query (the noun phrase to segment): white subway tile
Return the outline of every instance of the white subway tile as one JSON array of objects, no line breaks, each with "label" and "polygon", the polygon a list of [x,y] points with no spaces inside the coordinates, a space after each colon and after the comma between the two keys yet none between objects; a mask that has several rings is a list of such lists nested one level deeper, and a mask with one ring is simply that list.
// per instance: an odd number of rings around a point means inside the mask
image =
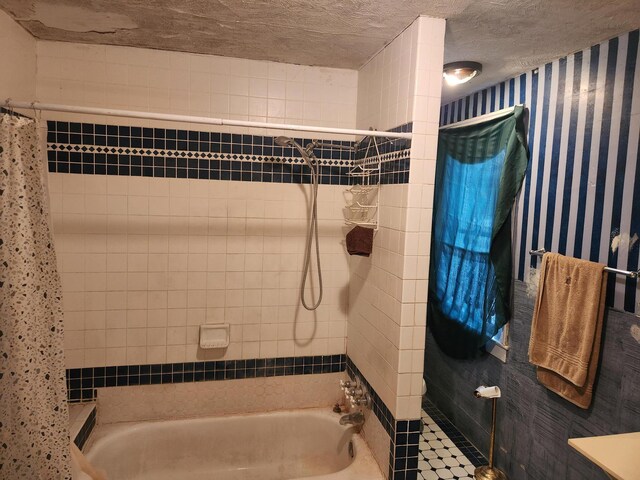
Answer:
[{"label": "white subway tile", "polygon": [[170,363],[175,363],[184,362],[186,358],[186,350],[185,345],[167,345],[166,350],[166,361]]}]

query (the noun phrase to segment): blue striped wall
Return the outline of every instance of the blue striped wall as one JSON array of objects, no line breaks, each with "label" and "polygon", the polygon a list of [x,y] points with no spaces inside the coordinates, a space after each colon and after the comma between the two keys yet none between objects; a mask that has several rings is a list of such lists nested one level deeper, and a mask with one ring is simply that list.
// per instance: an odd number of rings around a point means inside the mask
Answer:
[{"label": "blue striped wall", "polygon": [[[528,254],[530,248],[544,248],[567,255],[601,262],[623,270],[638,270],[640,261],[640,239],[633,246],[623,243],[615,253],[610,247],[612,237],[622,232],[640,237],[640,88],[639,31],[636,30],[555,61],[443,106],[440,119],[441,126],[522,103],[529,109],[529,142],[531,160],[518,203],[515,254],[515,267],[517,278],[524,280],[539,260]],[[609,275],[608,302],[615,308],[640,314],[640,289],[637,281],[618,275]]]}]

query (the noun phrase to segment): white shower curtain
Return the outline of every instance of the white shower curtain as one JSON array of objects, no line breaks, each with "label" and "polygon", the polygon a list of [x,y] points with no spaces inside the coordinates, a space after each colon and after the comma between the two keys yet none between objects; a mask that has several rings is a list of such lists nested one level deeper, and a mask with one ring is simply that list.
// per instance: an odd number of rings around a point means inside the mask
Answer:
[{"label": "white shower curtain", "polygon": [[48,195],[46,189],[46,154],[36,120],[1,114],[0,119],[0,479],[70,479],[68,417],[66,397],[61,288],[49,219]]}]

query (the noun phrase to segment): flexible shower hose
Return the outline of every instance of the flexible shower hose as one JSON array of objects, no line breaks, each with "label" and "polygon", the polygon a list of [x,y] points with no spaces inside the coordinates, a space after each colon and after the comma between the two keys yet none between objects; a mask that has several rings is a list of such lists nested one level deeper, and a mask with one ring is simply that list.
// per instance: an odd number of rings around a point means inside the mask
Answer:
[{"label": "flexible shower hose", "polygon": [[[309,212],[310,216],[309,225],[307,235],[300,293],[300,300],[305,309],[313,311],[318,308],[321,303],[323,295],[323,282],[322,277],[318,236],[317,201],[317,196],[319,179],[318,164],[315,155],[311,154],[308,159],[308,163],[312,173],[312,191],[310,208]],[[318,270],[319,290],[319,295],[317,301],[310,306],[307,303],[305,297],[305,290],[307,279],[309,275],[311,260],[311,250],[314,237],[315,237],[317,266]],[[316,160],[314,167],[312,159]]]}]

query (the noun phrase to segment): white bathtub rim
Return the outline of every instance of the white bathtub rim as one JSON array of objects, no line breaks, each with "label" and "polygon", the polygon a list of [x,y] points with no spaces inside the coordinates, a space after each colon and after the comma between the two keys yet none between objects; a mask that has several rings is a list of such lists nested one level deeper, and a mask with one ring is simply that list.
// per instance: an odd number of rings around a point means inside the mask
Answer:
[{"label": "white bathtub rim", "polygon": [[[309,415],[338,423],[342,414],[335,413],[328,407],[316,407],[312,408],[277,410],[266,412],[221,415],[199,416],[187,418],[180,417],[172,419],[164,419],[98,424],[91,436],[84,449],[86,455],[91,459],[91,453],[94,448],[99,448],[104,443],[113,441],[114,437],[125,436],[133,430],[146,429],[152,424],[161,424],[174,423],[178,425],[186,425],[204,420],[227,419],[252,417],[256,418],[278,416],[295,416],[296,414]],[[360,434],[356,432],[353,426],[338,426],[344,431],[353,430],[351,438],[355,453],[355,460],[344,469],[334,473],[323,475],[319,475],[287,480],[384,480],[384,476],[381,471],[368,446]],[[79,477],[83,480],[89,477]]]},{"label": "white bathtub rim", "polygon": [[[121,434],[132,429],[141,428],[152,424],[181,423],[194,423],[201,420],[242,418],[251,417],[258,418],[277,415],[309,414],[313,416],[329,419],[338,423],[340,418],[345,414],[332,412],[331,407],[317,407],[275,410],[263,412],[254,412],[226,414],[201,415],[188,417],[182,417],[141,420],[117,422],[101,422],[98,406],[97,413],[97,420],[96,425],[89,439],[82,450],[86,454],[93,448],[95,444],[103,438],[109,436],[116,434]],[[345,431],[355,427],[350,426],[339,426]]]}]

